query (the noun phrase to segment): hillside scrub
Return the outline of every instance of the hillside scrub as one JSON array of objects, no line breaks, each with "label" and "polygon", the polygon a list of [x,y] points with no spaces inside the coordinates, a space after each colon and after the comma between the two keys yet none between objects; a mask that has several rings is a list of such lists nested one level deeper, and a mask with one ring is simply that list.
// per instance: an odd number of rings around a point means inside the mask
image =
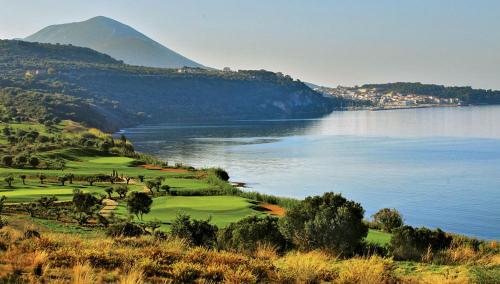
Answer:
[{"label": "hillside scrub", "polygon": [[79,278],[80,283],[93,283],[97,282],[118,283],[127,279],[146,282],[208,282],[243,283],[268,282],[275,283],[318,283],[326,281],[337,283],[483,283],[487,279],[498,281],[500,275],[494,270],[500,263],[487,255],[479,256],[475,262],[451,267],[422,264],[418,265],[418,273],[411,272],[418,264],[407,263],[400,263],[391,259],[374,256],[360,257],[344,260],[319,251],[304,252],[292,251],[284,255],[276,255],[272,257],[262,257],[249,254],[215,250],[192,246],[181,239],[170,237],[159,239],[152,236],[106,238],[101,236],[86,238],[72,234],[60,234],[41,231],[38,238],[26,238],[23,230],[7,226],[0,230],[0,241],[4,250],[0,253],[1,268],[0,273],[1,281],[17,279],[18,283],[31,281],[44,282],[69,282]]}]

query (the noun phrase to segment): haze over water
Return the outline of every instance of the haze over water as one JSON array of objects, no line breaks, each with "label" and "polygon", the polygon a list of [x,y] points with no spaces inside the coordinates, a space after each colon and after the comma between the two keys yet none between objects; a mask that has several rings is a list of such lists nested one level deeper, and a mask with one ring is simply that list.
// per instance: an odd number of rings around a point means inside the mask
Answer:
[{"label": "haze over water", "polygon": [[227,169],[233,181],[247,182],[249,189],[271,194],[301,198],[329,191],[335,191],[362,204],[366,211],[365,217],[370,216],[380,208],[393,207],[401,211],[407,223],[416,226],[439,227],[443,230],[490,239],[500,239],[500,106],[485,106],[479,107],[413,109],[408,110],[335,112],[321,119],[297,120],[236,121],[172,124],[136,127],[124,130],[127,136],[135,143],[136,149],[158,155],[171,163],[182,162],[198,167],[218,166]]}]

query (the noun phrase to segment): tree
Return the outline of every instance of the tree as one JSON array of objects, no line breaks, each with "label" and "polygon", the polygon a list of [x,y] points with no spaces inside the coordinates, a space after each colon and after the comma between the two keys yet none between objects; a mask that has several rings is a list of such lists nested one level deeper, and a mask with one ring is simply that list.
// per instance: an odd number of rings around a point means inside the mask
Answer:
[{"label": "tree", "polygon": [[205,246],[210,247],[216,244],[217,238],[217,233],[218,229],[217,226],[210,224],[210,219],[206,220],[191,220],[190,216],[182,214],[178,215],[171,225],[171,233],[172,235],[186,240],[193,245],[198,246]]},{"label": "tree", "polygon": [[4,178],[4,181],[8,183],[8,187],[12,187],[12,184],[14,180],[13,176],[6,176],[8,177]]},{"label": "tree", "polygon": [[147,194],[143,192],[132,192],[129,196],[127,201],[127,205],[128,211],[130,214],[134,214],[138,219],[143,220],[143,214],[146,214],[150,212],[152,202],[153,202],[152,198]]},{"label": "tree", "polygon": [[328,192],[322,196],[308,197],[286,212],[286,215],[280,220],[281,231],[286,238],[302,249],[324,249],[328,251],[350,255],[358,248],[362,241],[367,236],[368,229],[363,220],[364,211],[360,204],[346,199],[339,194]]},{"label": "tree", "polygon": [[68,178],[65,174],[64,176],[60,176],[58,177],[58,181],[60,182],[62,186],[64,186],[66,181],[68,180]]},{"label": "tree", "polygon": [[374,221],[383,231],[387,232],[391,232],[395,229],[402,226],[403,224],[403,219],[401,215],[396,209],[384,208],[383,208],[373,215],[372,216]]},{"label": "tree", "polygon": [[115,190],[111,187],[107,187],[106,189],[105,187],[105,191],[108,195],[109,199],[112,199],[112,196],[111,196],[114,191]]},{"label": "tree", "polygon": [[93,186],[93,184],[96,180],[97,179],[93,176],[88,176],[90,177],[86,177],[88,178],[86,179],[90,186]]},{"label": "tree", "polygon": [[40,181],[41,184],[43,184],[43,183],[46,178],[47,177],[43,174],[39,174],[38,177]]},{"label": "tree", "polygon": [[0,199],[0,215],[3,211],[3,208],[5,200],[7,199],[6,196],[1,196]]},{"label": "tree", "polygon": [[127,139],[125,135],[123,134],[121,134],[120,139],[122,144],[126,144],[127,143]]},{"label": "tree", "polygon": [[150,190],[151,194],[155,195],[154,194],[153,190],[156,186],[156,182],[154,181],[149,180],[145,182],[145,186]]},{"label": "tree", "polygon": [[145,176],[143,175],[138,175],[138,180],[139,178],[140,182],[144,182]]},{"label": "tree", "polygon": [[168,185],[162,185],[161,187],[161,191],[162,189],[165,193],[169,194],[170,192],[170,186]]},{"label": "tree", "polygon": [[75,213],[75,218],[79,223],[81,225],[86,223],[90,217],[94,215],[98,209],[99,200],[94,196],[89,193],[82,193],[79,189],[75,189],[73,193],[73,205]]},{"label": "tree", "polygon": [[25,165],[26,164],[28,160],[26,156],[22,154],[21,154],[17,156],[16,155],[15,160],[16,164],[21,167]]},{"label": "tree", "polygon": [[128,192],[129,191],[128,186],[124,185],[119,185],[115,190],[116,193],[120,195],[118,196],[122,199],[126,197],[126,195]]},{"label": "tree", "polygon": [[156,176],[154,183],[155,181],[155,186],[157,190],[157,192],[160,192],[160,188],[163,181],[164,180],[166,179],[163,177],[159,177],[161,176],[157,177]]},{"label": "tree", "polygon": [[29,162],[29,163],[31,167],[36,168],[40,163],[39,159],[36,157],[30,157]]},{"label": "tree", "polygon": [[269,244],[275,247],[280,251],[284,251],[288,242],[279,230],[279,221],[278,217],[266,216],[262,218],[254,215],[245,218],[235,223],[232,223],[224,229],[222,231],[218,239],[219,243],[226,249],[235,250],[245,252],[254,252],[257,248],[257,244]]},{"label": "tree", "polygon": [[23,174],[18,177],[22,180],[22,184],[25,185],[25,180],[27,177],[27,176]]},{"label": "tree", "polygon": [[129,183],[132,178],[127,176],[126,178],[125,176],[126,184],[129,185]]},{"label": "tree", "polygon": [[58,198],[54,195],[50,197],[42,197],[36,201],[44,208],[47,209],[55,204],[58,200]]},{"label": "tree", "polygon": [[65,175],[70,184],[73,184],[73,182],[75,175],[71,173],[69,173]]},{"label": "tree", "polygon": [[7,166],[8,167],[12,166],[13,162],[13,157],[9,155],[2,157],[2,161],[3,165]]}]

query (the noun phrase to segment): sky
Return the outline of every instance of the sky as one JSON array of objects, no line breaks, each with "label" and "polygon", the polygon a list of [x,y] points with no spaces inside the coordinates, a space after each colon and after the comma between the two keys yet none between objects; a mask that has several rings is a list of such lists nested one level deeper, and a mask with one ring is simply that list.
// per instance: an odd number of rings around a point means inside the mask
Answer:
[{"label": "sky", "polygon": [[400,81],[500,89],[500,1],[492,0],[343,0],[254,0],[250,1],[230,0],[181,0],[177,1],[161,0],[32,0],[0,1],[0,39],[23,38],[49,25],[80,21],[96,16],[106,16],[127,24],[155,40],[181,54],[204,65],[217,68],[230,67],[234,69],[264,69],[283,72],[301,80],[321,85],[332,86],[343,85],[347,86]]}]

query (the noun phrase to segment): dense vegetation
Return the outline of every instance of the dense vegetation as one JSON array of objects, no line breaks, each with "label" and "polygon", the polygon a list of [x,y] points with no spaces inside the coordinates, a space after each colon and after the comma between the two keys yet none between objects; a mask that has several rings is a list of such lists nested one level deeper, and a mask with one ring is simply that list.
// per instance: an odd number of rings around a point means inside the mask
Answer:
[{"label": "dense vegetation", "polygon": [[[5,40],[0,42],[0,89],[12,88],[3,91],[2,101],[16,94],[32,94],[23,101],[27,105],[38,104],[37,99],[42,96],[49,101],[62,100],[59,105],[47,102],[39,106],[37,110],[25,109],[24,115],[36,119],[40,118],[40,112],[47,112],[61,119],[72,119],[90,126],[110,129],[143,122],[163,122],[175,120],[188,120],[232,118],[287,118],[314,117],[327,114],[340,104],[335,99],[326,99],[302,83],[287,76],[266,71],[249,71],[227,72],[208,70],[198,68],[168,69],[151,68],[127,65],[89,49],[63,45],[54,45]],[[11,108],[18,108],[21,103],[13,103],[11,98]],[[58,109],[70,105],[71,109]],[[47,99],[57,94],[55,98]]]},{"label": "dense vegetation", "polygon": [[396,82],[398,83],[376,84],[368,84],[361,86],[364,88],[375,88],[382,92],[398,92],[404,94],[428,95],[440,98],[458,98],[466,104],[500,104],[500,91],[493,90],[475,89],[468,87],[448,87],[441,85],[416,83],[404,82]]}]

